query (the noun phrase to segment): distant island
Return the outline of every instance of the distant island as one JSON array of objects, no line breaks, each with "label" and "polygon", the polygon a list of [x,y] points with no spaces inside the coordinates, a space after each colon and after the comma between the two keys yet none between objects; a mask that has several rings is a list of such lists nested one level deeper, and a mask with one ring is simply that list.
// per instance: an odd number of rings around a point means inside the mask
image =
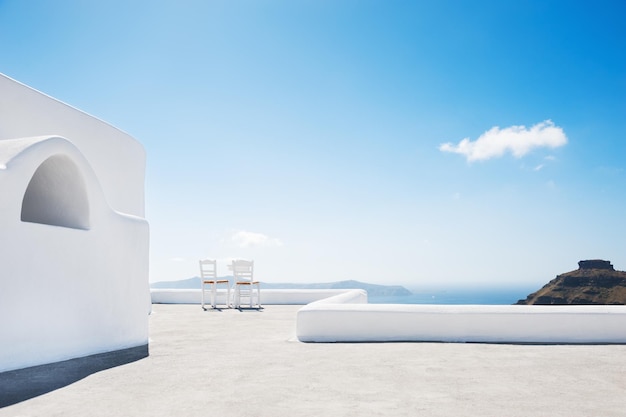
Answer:
[{"label": "distant island", "polygon": [[626,304],[626,271],[616,271],[610,261],[595,259],[593,260],[582,260],[578,262],[579,269],[561,274],[537,291],[529,295],[523,300],[519,300],[516,304],[528,305],[532,304],[539,305],[551,305],[602,304],[622,305]]},{"label": "distant island", "polygon": [[[405,296],[413,294],[409,290],[402,286],[394,285],[385,285],[371,284],[353,280],[346,280],[337,282],[304,284],[288,283],[271,283],[261,282],[261,289],[362,289],[366,290],[369,296]],[[199,277],[192,278],[175,281],[163,281],[151,283],[150,287],[156,289],[198,289],[202,285]],[[233,276],[226,276],[221,279],[227,279],[232,282]]]}]

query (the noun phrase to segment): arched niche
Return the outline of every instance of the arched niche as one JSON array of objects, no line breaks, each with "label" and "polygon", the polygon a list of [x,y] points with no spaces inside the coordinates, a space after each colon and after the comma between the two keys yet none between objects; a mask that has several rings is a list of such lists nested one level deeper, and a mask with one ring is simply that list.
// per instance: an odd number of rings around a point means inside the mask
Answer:
[{"label": "arched niche", "polygon": [[89,229],[89,202],[85,183],[82,175],[78,167],[68,156],[59,154],[46,159],[37,169],[31,179],[25,192],[22,204],[21,218],[22,222],[30,222],[79,229]]}]

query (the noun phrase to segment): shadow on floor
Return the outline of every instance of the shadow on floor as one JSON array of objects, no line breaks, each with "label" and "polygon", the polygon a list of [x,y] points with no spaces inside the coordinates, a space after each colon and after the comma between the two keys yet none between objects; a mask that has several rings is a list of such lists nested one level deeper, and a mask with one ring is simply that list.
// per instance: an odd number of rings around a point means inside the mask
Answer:
[{"label": "shadow on floor", "polygon": [[0,408],[12,405],[41,395],[69,385],[97,372],[136,361],[149,356],[148,344],[141,346],[79,358],[0,373]]}]

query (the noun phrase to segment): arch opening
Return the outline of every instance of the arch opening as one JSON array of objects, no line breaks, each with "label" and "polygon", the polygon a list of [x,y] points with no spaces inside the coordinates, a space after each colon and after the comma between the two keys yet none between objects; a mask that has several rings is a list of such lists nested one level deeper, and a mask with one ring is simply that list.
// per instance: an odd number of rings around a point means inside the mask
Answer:
[{"label": "arch opening", "polygon": [[46,160],[38,167],[30,181],[25,192],[22,204],[21,218],[22,222],[30,222],[84,230],[89,229],[89,205],[88,196],[84,179],[77,165],[67,155],[54,155]]}]

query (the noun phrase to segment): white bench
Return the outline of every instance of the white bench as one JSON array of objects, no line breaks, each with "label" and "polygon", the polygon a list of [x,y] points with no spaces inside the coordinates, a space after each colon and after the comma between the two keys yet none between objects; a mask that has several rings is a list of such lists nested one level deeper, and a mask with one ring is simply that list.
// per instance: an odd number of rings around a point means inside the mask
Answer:
[{"label": "white bench", "polygon": [[555,344],[582,343],[589,344],[626,343],[626,306],[587,305],[565,306],[511,305],[426,305],[404,304],[367,304],[367,294],[362,290],[352,290],[346,293],[308,304],[297,312],[297,338],[304,342],[474,342],[497,343],[546,343]]}]

